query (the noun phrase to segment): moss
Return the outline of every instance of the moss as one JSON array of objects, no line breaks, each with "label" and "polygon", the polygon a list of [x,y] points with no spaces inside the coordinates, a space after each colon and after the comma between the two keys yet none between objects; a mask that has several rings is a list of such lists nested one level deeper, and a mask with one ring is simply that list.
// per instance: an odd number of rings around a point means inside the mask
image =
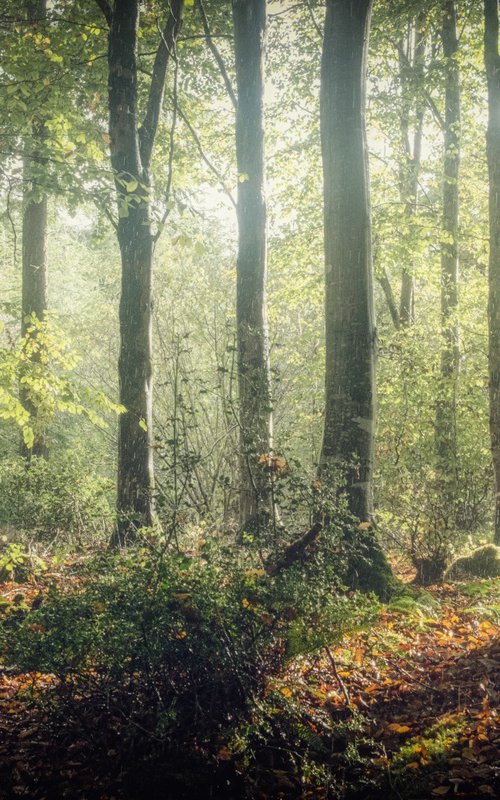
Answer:
[{"label": "moss", "polygon": [[344,533],[344,540],[347,551],[347,566],[342,579],[349,588],[366,592],[373,592],[381,600],[385,602],[401,592],[401,585],[395,576],[389,564],[386,556],[374,532],[350,528]]},{"label": "moss", "polygon": [[446,580],[455,580],[465,577],[491,578],[500,576],[500,548],[492,544],[488,544],[474,550],[469,556],[464,556],[456,559],[446,571],[444,576]]},{"label": "moss", "polygon": [[446,567],[446,562],[444,557],[437,557],[435,558],[414,558],[413,563],[417,571],[414,581],[414,583],[420,586],[428,586],[441,581],[443,577]]}]

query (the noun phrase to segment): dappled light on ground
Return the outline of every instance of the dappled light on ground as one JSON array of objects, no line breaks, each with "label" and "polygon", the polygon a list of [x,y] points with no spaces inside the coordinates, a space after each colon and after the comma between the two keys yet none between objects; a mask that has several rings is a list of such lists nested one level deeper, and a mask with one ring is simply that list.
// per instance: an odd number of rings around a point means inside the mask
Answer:
[{"label": "dappled light on ground", "polygon": [[[232,741],[217,740],[213,747],[210,772],[200,766],[200,782],[210,788],[210,796],[266,798],[284,797],[349,798],[372,800],[376,798],[497,797],[500,791],[500,729],[497,706],[500,695],[499,580],[436,586],[414,598],[404,597],[381,609],[375,626],[344,636],[341,642],[314,657],[294,659],[285,673],[271,679],[265,692],[298,707],[303,727],[301,737],[322,754],[323,774],[304,781],[271,743],[264,744],[254,764],[246,763]],[[127,740],[125,718],[106,709],[101,693],[86,691],[78,698],[78,680],[71,685],[73,718],[65,718],[65,689],[54,675],[35,672],[20,675],[14,668],[2,666],[0,670],[0,798],[94,798],[98,800],[145,797],[140,786],[148,786],[148,797],[165,797],[161,788],[169,777],[174,798],[189,795],[189,780],[178,775],[175,765],[150,759],[144,741],[138,749]],[[21,585],[6,583],[1,586],[3,621],[7,625],[10,614],[26,614],[30,606],[41,602],[44,587],[27,582]],[[57,573],[59,582],[78,580],[70,569]],[[74,715],[75,699],[79,710],[76,725]]]}]

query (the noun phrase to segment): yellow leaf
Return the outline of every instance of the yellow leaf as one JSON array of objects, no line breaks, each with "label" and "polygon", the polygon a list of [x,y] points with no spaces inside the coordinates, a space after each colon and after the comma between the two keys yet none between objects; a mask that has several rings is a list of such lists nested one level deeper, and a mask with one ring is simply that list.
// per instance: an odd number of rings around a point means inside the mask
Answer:
[{"label": "yellow leaf", "polygon": [[392,723],[388,725],[388,729],[397,733],[406,733],[410,731],[411,729],[410,727],[406,725],[402,725],[398,723]]}]

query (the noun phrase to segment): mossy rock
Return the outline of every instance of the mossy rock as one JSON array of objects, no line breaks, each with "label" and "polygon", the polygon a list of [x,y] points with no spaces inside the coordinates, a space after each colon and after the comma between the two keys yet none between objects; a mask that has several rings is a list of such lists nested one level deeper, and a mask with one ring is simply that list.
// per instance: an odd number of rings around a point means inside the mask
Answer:
[{"label": "mossy rock", "polygon": [[356,529],[348,529],[344,535],[344,541],[347,547],[347,568],[342,578],[344,582],[349,588],[366,592],[373,592],[381,600],[385,602],[401,592],[401,585],[391,569],[386,556],[378,539],[373,531],[367,531]]},{"label": "mossy rock", "polygon": [[471,577],[476,578],[489,578],[500,577],[500,548],[492,544],[488,544],[474,550],[470,555],[457,558],[446,571],[444,577],[445,580],[458,580]]}]

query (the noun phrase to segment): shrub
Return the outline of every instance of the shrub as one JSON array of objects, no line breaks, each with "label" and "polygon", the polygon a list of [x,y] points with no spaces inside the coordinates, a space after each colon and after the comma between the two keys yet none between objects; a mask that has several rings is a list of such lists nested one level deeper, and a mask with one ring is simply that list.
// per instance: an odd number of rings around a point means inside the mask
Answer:
[{"label": "shrub", "polygon": [[111,516],[109,499],[112,487],[109,480],[95,474],[84,458],[72,452],[67,452],[53,461],[33,457],[29,465],[20,457],[0,460],[0,526],[28,532],[36,537],[42,538],[62,533],[79,536],[88,531],[95,533],[108,529]]},{"label": "shrub", "polygon": [[[288,662],[297,655],[314,653],[346,632],[372,621],[377,605],[373,598],[335,590],[335,572],[321,548],[313,557],[270,576],[252,555],[201,542],[195,555],[161,554],[153,558],[147,550],[139,548],[123,556],[105,555],[94,562],[83,583],[70,590],[53,589],[44,604],[19,624],[4,643],[5,659],[24,671],[53,672],[60,680],[60,699],[78,698],[75,719],[81,716],[82,700],[99,704],[111,720],[118,713],[123,723],[122,735],[135,748],[146,737],[153,748],[158,741],[170,755],[192,753],[214,760],[221,745],[244,738],[250,746],[262,747],[262,737],[269,720],[270,684],[282,675]],[[291,741],[297,738],[299,727],[304,726],[300,706],[290,706],[285,715]],[[63,713],[66,722],[72,713],[70,704]],[[254,739],[248,733],[248,725],[260,734]],[[286,736],[279,744],[286,749]]]}]

